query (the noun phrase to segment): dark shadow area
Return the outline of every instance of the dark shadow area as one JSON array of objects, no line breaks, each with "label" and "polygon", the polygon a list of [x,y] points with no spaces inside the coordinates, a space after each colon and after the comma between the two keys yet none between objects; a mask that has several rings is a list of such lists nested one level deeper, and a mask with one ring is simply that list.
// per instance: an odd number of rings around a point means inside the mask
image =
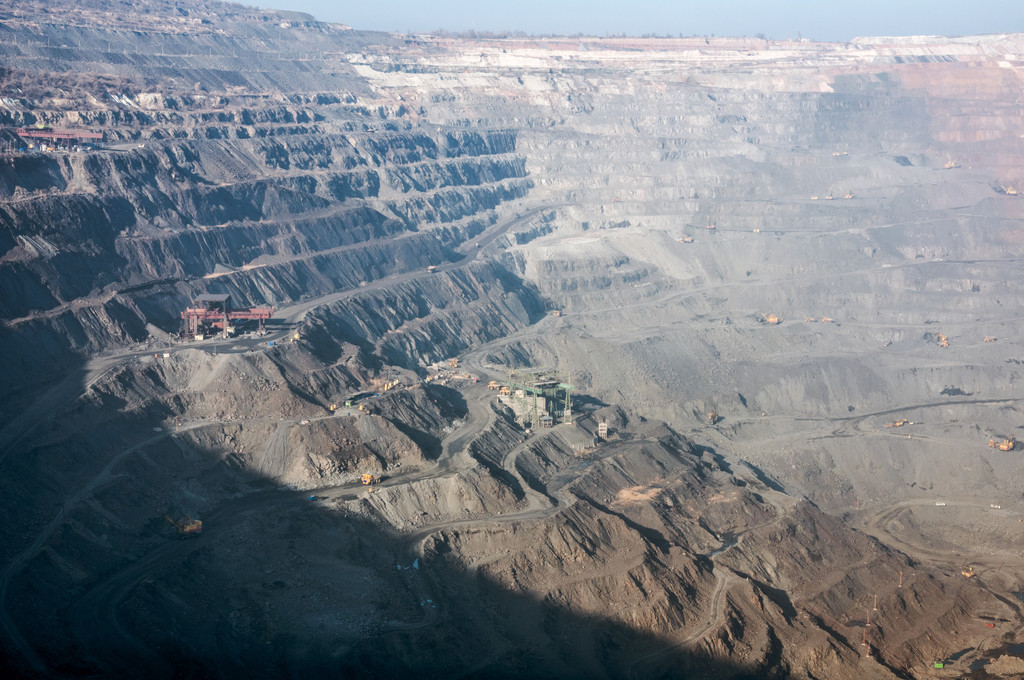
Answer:
[{"label": "dark shadow area", "polygon": [[756,585],[775,605],[779,607],[789,624],[797,617],[797,612],[791,601],[787,592],[750,577],[748,574],[737,572],[742,576]]},{"label": "dark shadow area", "polygon": [[516,470],[529,488],[535,492],[544,496],[550,503],[555,504],[559,501],[549,491],[549,485],[540,480],[528,464],[524,464],[523,457],[519,457],[516,461],[515,466]]},{"label": "dark shadow area", "polygon": [[610,405],[588,394],[579,394],[573,393],[573,408],[588,414],[599,409],[608,407]]},{"label": "dark shadow area", "polygon": [[748,460],[742,460],[743,465],[750,469],[757,479],[768,488],[781,493],[787,493],[784,486],[778,481],[764,472],[762,469],[752,463]]},{"label": "dark shadow area", "polygon": [[430,384],[427,389],[427,393],[435,399],[435,403],[444,404],[442,411],[454,418],[465,418],[468,413],[468,405],[462,393],[457,390],[443,385],[435,384]]},{"label": "dark shadow area", "polygon": [[671,544],[661,533],[649,527],[644,526],[635,521],[623,513],[617,512],[605,505],[597,501],[591,496],[582,494],[577,490],[573,492],[605,514],[616,517],[622,521],[632,530],[639,534],[650,544],[654,546],[664,554],[668,554]]},{"label": "dark shadow area", "polygon": [[513,475],[491,459],[486,455],[471,449],[471,454],[474,459],[483,466],[490,476],[497,480],[508,488],[517,500],[521,500],[525,498],[525,492],[519,480]]},{"label": "dark shadow area", "polygon": [[[425,391],[427,395],[439,409],[444,418],[452,422],[466,418],[468,411],[468,405],[460,392],[445,386],[437,385],[428,385]],[[400,419],[391,420],[397,429],[407,436],[415,443],[422,448],[424,455],[428,460],[436,460],[442,453],[442,439],[422,429],[419,429]]]},{"label": "dark shadow area", "polygon": [[[282,330],[294,325],[284,319],[278,318],[269,318],[264,323],[265,328],[269,330]],[[255,330],[257,326],[256,322],[246,321],[240,323],[238,327],[243,331],[241,332]]]},{"label": "dark shadow area", "polygon": [[[86,361],[80,352],[69,352],[63,339],[50,329],[40,332],[15,329],[5,323],[0,325],[0,352],[3,358],[0,374],[0,414],[5,430],[19,413],[47,392],[62,385],[71,376],[82,371]],[[3,450],[3,442],[0,440],[0,456]]]},{"label": "dark shadow area", "polygon": [[712,458],[717,466],[724,471],[731,474],[733,472],[729,464],[724,457],[716,451],[713,447],[702,445],[694,444],[693,447],[696,453],[701,456],[706,455]]},{"label": "dark shadow area", "polygon": [[[173,416],[166,409],[116,415],[102,424],[104,405],[87,403],[74,424],[97,423],[75,435],[69,430],[56,448],[49,448],[45,437],[30,436],[2,465],[6,485],[3,511],[7,525],[21,528],[5,536],[5,613],[19,641],[3,628],[0,664],[4,677],[127,677],[144,667],[151,678],[287,678],[291,677],[428,678],[627,678],[638,655],[661,649],[664,642],[613,620],[576,613],[554,602],[511,590],[468,571],[447,553],[448,530],[424,557],[413,560],[410,538],[325,502],[307,501],[308,492],[281,488],[268,478],[231,464],[219,449],[205,449],[186,433],[155,431],[153,423]],[[659,659],[664,677],[750,678],[750,671],[673,649]],[[79,462],[75,473],[13,501],[8,492],[21,476],[26,480],[51,464],[57,447]],[[182,540],[153,507],[176,513],[194,511],[203,522],[202,534]],[[174,490],[184,481],[176,476],[178,467],[205,471],[192,484],[193,493],[206,499],[186,508]],[[335,490],[342,499],[365,493],[358,484]],[[132,531],[124,527],[139,513],[148,519]],[[314,610],[320,623],[312,627],[306,618]],[[362,600],[365,589],[375,593],[369,601]]]}]

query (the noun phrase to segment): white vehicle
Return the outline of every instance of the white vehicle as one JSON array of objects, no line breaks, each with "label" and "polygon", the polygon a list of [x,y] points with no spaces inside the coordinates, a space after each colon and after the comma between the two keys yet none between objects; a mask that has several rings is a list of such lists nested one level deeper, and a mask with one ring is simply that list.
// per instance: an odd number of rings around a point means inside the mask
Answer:
[{"label": "white vehicle", "polygon": [[946,506],[946,503],[941,501],[935,503],[936,506],[940,506],[941,507]]}]

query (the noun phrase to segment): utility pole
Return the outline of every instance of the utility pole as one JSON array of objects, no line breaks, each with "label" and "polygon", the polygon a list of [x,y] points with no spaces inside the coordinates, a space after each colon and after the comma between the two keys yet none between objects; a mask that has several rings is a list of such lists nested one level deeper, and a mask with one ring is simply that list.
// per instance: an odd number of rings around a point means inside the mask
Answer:
[{"label": "utility pole", "polygon": [[[532,403],[531,414],[531,427],[534,429],[538,429],[540,425],[539,420],[537,391],[535,385],[535,377],[531,382]],[[525,387],[525,381],[524,383],[524,389]]]},{"label": "utility pole", "polygon": [[567,382],[565,389],[565,398],[564,409],[563,422],[571,424],[572,422],[572,399],[571,395],[572,387],[571,383]]}]

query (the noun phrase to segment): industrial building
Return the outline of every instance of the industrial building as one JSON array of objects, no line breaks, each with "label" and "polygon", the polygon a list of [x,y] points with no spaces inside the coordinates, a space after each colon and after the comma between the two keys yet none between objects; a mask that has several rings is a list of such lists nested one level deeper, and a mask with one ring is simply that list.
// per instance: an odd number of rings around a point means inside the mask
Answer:
[{"label": "industrial building", "polygon": [[551,427],[557,423],[572,423],[572,396],[573,386],[562,381],[555,375],[548,373],[537,373],[511,372],[507,383],[494,386],[499,392],[498,401],[512,410],[518,423],[525,427]]},{"label": "industrial building", "polygon": [[230,294],[201,294],[194,299],[191,306],[186,308],[181,314],[183,322],[183,333],[192,339],[201,340],[217,333],[226,337],[234,332],[233,322],[240,320],[256,320],[260,335],[264,332],[265,323],[273,313],[273,307],[254,307],[233,309]]},{"label": "industrial building", "polygon": [[[48,143],[50,147],[70,149],[81,144],[96,144],[102,142],[104,136],[100,133],[95,133],[83,130],[58,130],[47,127],[40,128],[19,128],[14,130],[15,134],[26,140],[40,140],[40,148],[46,150]],[[28,148],[34,148],[36,142],[28,142]]]}]

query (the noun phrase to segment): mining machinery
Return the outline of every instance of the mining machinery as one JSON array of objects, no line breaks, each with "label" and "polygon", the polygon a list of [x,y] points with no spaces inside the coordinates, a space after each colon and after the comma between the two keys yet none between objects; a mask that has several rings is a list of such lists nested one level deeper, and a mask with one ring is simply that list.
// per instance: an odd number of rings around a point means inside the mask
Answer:
[{"label": "mining machinery", "polygon": [[177,535],[182,538],[198,536],[202,532],[203,524],[199,519],[194,519],[187,515],[181,519],[176,521],[169,516],[165,514],[164,517],[174,528]]},{"label": "mining machinery", "polygon": [[997,448],[1002,451],[1011,451],[1015,449],[1015,437],[1011,436],[1001,441],[997,441],[994,439],[989,439],[988,446],[991,448]]}]

